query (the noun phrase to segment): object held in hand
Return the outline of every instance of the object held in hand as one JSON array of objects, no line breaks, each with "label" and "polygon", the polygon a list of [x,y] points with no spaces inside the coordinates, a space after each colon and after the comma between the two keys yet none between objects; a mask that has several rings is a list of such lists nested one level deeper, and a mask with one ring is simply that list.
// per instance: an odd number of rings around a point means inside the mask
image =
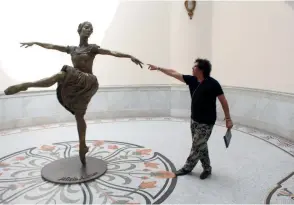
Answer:
[{"label": "object held in hand", "polygon": [[228,148],[230,144],[231,138],[232,138],[231,129],[227,129],[227,131],[224,137],[224,140],[226,148]]}]

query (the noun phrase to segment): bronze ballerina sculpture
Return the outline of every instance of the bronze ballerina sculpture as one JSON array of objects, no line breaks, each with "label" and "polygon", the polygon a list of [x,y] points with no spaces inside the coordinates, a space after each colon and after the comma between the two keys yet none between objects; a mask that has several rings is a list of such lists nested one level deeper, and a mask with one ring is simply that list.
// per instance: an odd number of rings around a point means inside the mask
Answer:
[{"label": "bronze ballerina sculpture", "polygon": [[4,92],[7,95],[11,95],[21,91],[25,91],[29,88],[34,87],[50,87],[57,83],[58,85],[57,90],[57,97],[61,105],[75,116],[79,138],[79,153],[80,159],[83,165],[87,164],[85,156],[89,149],[86,145],[86,130],[87,126],[84,117],[89,103],[91,99],[98,90],[99,86],[97,78],[92,71],[93,62],[96,55],[109,55],[121,58],[129,58],[136,64],[142,68],[142,62],[133,56],[100,48],[97,44],[88,44],[88,40],[93,31],[92,23],[88,22],[84,22],[78,25],[78,31],[80,38],[79,46],[62,46],[36,42],[21,43],[21,47],[25,45],[25,48],[35,45],[48,49],[51,49],[70,54],[73,66],[64,65],[60,72],[50,77],[33,82],[26,82],[8,87]]}]

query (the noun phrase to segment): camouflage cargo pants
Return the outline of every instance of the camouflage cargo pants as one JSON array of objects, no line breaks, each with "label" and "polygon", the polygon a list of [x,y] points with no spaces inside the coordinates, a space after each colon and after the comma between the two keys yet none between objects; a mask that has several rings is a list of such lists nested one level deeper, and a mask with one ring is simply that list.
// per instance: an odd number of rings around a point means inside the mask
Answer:
[{"label": "camouflage cargo pants", "polygon": [[192,140],[192,146],[189,157],[187,159],[185,164],[183,168],[188,171],[192,171],[197,164],[199,160],[201,161],[203,169],[207,171],[211,171],[210,161],[207,142],[209,139],[212,132],[213,126],[214,125],[201,124],[192,120],[191,119],[190,130],[191,128]]}]

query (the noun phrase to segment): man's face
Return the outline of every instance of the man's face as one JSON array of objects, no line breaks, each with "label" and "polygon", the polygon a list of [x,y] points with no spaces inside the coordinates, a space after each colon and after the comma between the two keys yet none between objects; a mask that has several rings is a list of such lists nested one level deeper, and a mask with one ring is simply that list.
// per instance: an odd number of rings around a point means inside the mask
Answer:
[{"label": "man's face", "polygon": [[200,71],[197,65],[198,64],[194,64],[194,65],[192,69],[192,75],[196,77],[198,76]]}]

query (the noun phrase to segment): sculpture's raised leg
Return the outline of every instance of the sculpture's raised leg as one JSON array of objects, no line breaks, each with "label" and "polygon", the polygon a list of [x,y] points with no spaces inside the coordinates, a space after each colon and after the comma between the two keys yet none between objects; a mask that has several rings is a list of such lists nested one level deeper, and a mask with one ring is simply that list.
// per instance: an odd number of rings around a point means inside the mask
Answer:
[{"label": "sculpture's raised leg", "polygon": [[[4,92],[7,95],[12,95],[22,91],[26,91],[28,88],[33,87],[50,87],[54,85],[56,83],[63,80],[65,76],[65,72],[62,71],[50,77],[38,80],[39,81],[31,82],[27,82],[15,85],[13,85],[7,88]],[[80,152],[79,150],[80,159],[83,165],[87,164],[86,163],[86,158],[85,156],[89,149],[86,145],[85,141],[86,127],[86,123],[84,119],[84,114],[75,114],[79,136],[80,146]]]},{"label": "sculpture's raised leg", "polygon": [[13,85],[7,88],[4,92],[7,95],[12,95],[22,91],[26,91],[28,88],[33,87],[50,87],[56,83],[64,78],[65,74],[64,72],[60,72],[50,77],[46,78],[33,82],[27,82],[15,85]]}]

